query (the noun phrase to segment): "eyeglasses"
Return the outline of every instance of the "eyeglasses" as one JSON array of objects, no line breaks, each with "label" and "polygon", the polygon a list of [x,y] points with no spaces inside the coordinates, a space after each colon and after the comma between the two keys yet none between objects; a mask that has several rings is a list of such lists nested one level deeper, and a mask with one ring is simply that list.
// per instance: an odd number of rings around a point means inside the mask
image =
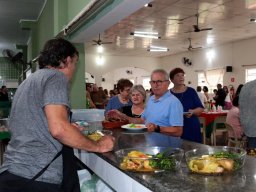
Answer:
[{"label": "eyeglasses", "polygon": [[151,84],[162,85],[163,82],[166,82],[170,80],[162,80],[164,81],[160,80],[156,80],[158,81],[150,81],[149,83]]}]

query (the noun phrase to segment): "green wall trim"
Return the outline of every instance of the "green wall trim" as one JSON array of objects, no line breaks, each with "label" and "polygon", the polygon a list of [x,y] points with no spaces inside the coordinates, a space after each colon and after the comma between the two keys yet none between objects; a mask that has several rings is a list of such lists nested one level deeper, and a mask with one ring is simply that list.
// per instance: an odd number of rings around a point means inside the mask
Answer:
[{"label": "green wall trim", "polygon": [[72,80],[71,89],[70,91],[71,95],[70,94],[71,101],[71,108],[73,109],[77,109],[86,108],[86,104],[85,87],[85,51],[84,44],[74,44],[77,49],[79,52],[79,60],[77,64],[77,67],[76,72]]},{"label": "green wall trim", "polygon": [[67,18],[68,16],[66,24],[68,23],[76,16],[81,12],[83,8],[87,6],[91,1],[92,0],[75,0],[75,2],[74,4],[74,0],[67,0],[67,8],[68,6],[67,14]]}]

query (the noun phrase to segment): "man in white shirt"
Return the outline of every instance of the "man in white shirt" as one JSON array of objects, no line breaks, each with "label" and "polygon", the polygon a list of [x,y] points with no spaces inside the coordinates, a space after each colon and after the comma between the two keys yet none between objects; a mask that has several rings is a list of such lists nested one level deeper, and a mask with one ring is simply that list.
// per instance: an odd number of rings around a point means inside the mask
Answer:
[{"label": "man in white shirt", "polygon": [[200,100],[203,106],[205,106],[205,105],[207,101],[207,99],[204,93],[201,92],[202,90],[201,86],[197,86],[197,93]]}]

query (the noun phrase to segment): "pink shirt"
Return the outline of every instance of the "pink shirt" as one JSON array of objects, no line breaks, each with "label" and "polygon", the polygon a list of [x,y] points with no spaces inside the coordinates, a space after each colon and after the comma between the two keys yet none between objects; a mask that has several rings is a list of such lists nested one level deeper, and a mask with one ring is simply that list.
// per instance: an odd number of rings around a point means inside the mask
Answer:
[{"label": "pink shirt", "polygon": [[[227,123],[233,127],[236,134],[238,138],[242,138],[241,137],[243,134],[243,130],[241,126],[240,119],[240,111],[238,107],[232,106],[232,107],[227,114],[226,123]],[[228,132],[229,137],[234,137],[234,134],[232,132]]]}]

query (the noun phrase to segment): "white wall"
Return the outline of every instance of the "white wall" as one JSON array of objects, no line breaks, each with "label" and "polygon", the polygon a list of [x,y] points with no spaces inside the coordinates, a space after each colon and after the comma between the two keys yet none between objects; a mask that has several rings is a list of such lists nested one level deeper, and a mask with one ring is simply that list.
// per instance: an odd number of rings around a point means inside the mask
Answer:
[{"label": "white wall", "polygon": [[[233,72],[225,72],[223,80],[223,85],[229,85],[231,84],[235,86],[235,89],[240,83],[245,84],[245,67],[242,67],[242,65],[249,65],[256,64],[256,38],[251,38],[253,39],[249,39],[232,43],[227,44],[211,48],[196,50],[191,52],[187,52],[167,57],[161,58],[161,63],[164,69],[168,71],[175,67],[182,67],[186,74],[186,83],[191,80],[191,86],[195,88],[197,85],[197,74],[196,70],[206,70],[222,68],[226,68],[226,66],[233,66]],[[186,57],[192,60],[192,66],[185,66],[182,62],[182,57]],[[206,55],[209,50],[215,51],[215,57],[210,62]],[[235,78],[235,82],[231,82],[231,78]]]},{"label": "white wall", "polygon": [[[85,65],[86,72],[88,72],[95,76],[97,85],[101,86],[101,81],[102,77],[106,77],[106,82],[104,82],[104,86],[111,87],[116,83],[116,79],[120,77],[125,78],[131,78],[131,76],[124,73],[124,67],[131,68],[134,72],[133,68],[136,67],[144,69],[150,73],[157,68],[163,68],[169,72],[172,68],[179,67],[183,68],[186,74],[186,84],[191,80],[191,86],[195,88],[197,85],[197,70],[206,70],[222,68],[226,68],[226,66],[233,66],[233,72],[225,72],[223,82],[224,85],[229,85],[231,84],[235,86],[236,89],[239,84],[245,84],[245,67],[242,67],[242,65],[250,65],[254,64],[256,68],[256,38],[253,38],[232,43],[226,44],[211,48],[197,50],[190,52],[186,52],[179,54],[166,57],[159,58],[137,57],[106,57],[105,64],[102,66],[98,66],[95,61],[95,55],[86,54],[85,57],[86,67]],[[182,57],[186,57],[192,60],[192,66],[185,66],[182,62]],[[215,50],[215,57],[211,61],[206,57],[208,50]],[[235,82],[231,82],[231,78],[235,78]],[[141,71],[142,74],[136,76],[141,76],[145,74]],[[118,69],[123,70],[121,73]]]},{"label": "white wall", "polygon": [[[96,83],[98,86],[102,86],[102,78],[103,76],[106,80],[104,84],[103,88],[112,86],[111,87],[112,90],[114,84],[116,84],[117,79],[123,78],[127,78],[129,79],[137,77],[145,76],[150,75],[151,71],[152,71],[157,68],[161,68],[160,60],[159,58],[139,57],[128,57],[108,56],[104,56],[105,58],[105,63],[101,66],[97,65],[95,61],[96,55],[89,54],[85,54],[85,71],[93,75],[94,75]],[[132,75],[126,73],[126,69],[123,68],[126,68],[133,71]],[[138,83],[141,83],[140,79],[138,79]],[[138,70],[139,72],[141,74],[138,74]]]}]

